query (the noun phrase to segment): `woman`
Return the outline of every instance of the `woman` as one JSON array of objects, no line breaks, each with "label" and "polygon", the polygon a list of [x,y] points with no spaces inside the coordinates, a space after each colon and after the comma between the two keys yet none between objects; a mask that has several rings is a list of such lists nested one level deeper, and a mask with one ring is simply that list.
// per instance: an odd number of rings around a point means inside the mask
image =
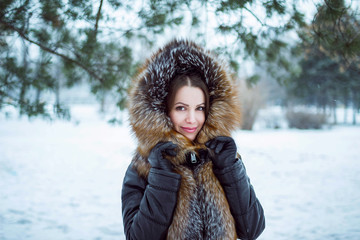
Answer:
[{"label": "woman", "polygon": [[225,69],[211,54],[195,44],[187,41],[172,41],[152,56],[145,64],[138,76],[134,80],[130,94],[129,109],[130,123],[138,141],[138,146],[124,179],[122,191],[122,209],[125,234],[128,239],[256,239],[265,227],[264,213],[247,176],[241,158],[237,153],[235,141],[231,138],[231,131],[239,127],[240,113],[238,95],[230,76],[226,73]]}]

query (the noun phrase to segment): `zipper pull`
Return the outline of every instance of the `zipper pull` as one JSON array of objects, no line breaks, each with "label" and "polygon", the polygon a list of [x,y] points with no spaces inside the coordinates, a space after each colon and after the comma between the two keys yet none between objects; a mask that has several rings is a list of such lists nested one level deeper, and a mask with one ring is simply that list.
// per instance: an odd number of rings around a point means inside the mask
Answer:
[{"label": "zipper pull", "polygon": [[190,153],[191,157],[191,163],[196,164],[194,163],[198,163],[197,162],[196,156],[194,152],[192,152]]}]

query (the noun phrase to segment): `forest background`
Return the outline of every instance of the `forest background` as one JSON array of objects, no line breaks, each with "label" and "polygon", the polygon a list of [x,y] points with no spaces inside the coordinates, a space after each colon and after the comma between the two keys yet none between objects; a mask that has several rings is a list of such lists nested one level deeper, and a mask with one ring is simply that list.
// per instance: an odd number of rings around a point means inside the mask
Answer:
[{"label": "forest background", "polygon": [[[110,123],[122,123],[120,112],[126,108],[127,90],[133,77],[145,59],[158,47],[175,38],[186,38],[197,42],[217,54],[227,62],[236,80],[240,82],[244,116],[242,129],[252,129],[260,108],[269,105],[281,106],[286,113],[287,126],[301,128],[320,128],[327,124],[339,123],[336,109],[343,108],[344,122],[355,124],[360,107],[360,25],[358,1],[331,0],[319,1],[298,0],[288,1],[275,0],[271,1],[237,1],[233,0],[221,1],[192,0],[172,1],[130,1],[108,0],[91,1],[79,0],[1,0],[0,7],[0,112],[11,119],[15,109],[20,116],[37,117],[48,119],[71,119],[71,104],[78,101],[88,102],[96,99],[100,112],[111,112]],[[282,125],[275,118],[268,121],[269,127],[278,128]]]},{"label": "forest background", "polygon": [[0,0],[0,239],[12,240],[23,239],[125,239],[121,214],[121,189],[123,178],[137,145],[127,119],[126,101],[131,79],[146,58],[156,49],[174,38],[186,38],[195,41],[216,54],[227,63],[241,89],[243,124],[233,135],[257,195],[264,208],[266,219],[266,228],[259,239],[343,239],[354,240],[360,239],[360,190],[358,186],[360,181],[359,73],[360,61],[359,1],[312,0],[266,1],[214,0],[142,1],[112,0]]}]

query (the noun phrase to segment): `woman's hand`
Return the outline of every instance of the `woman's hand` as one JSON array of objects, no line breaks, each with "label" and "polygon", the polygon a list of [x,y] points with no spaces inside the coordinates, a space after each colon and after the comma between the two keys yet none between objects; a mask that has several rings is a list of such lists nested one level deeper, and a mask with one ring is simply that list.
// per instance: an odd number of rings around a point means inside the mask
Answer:
[{"label": "woman's hand", "polygon": [[237,149],[234,140],[230,137],[220,136],[208,141],[205,145],[214,151],[215,155],[212,160],[215,167],[219,169],[222,169],[231,166],[236,160]]},{"label": "woman's hand", "polygon": [[155,168],[163,170],[170,171],[172,170],[172,165],[170,161],[163,157],[166,155],[172,156],[176,156],[176,152],[175,149],[177,145],[169,141],[170,142],[160,142],[152,149],[148,158],[148,160],[152,167]]}]

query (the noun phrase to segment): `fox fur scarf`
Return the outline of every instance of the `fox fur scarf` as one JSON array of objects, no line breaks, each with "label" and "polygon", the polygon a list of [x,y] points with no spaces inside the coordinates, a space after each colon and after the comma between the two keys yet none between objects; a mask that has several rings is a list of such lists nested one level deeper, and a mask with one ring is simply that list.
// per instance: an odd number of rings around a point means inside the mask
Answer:
[{"label": "fox fur scarf", "polygon": [[[133,159],[135,168],[140,176],[146,179],[151,167],[147,160],[151,149],[160,141],[171,141],[178,145],[178,153],[176,157],[169,158],[174,167],[174,171],[182,176],[176,209],[168,233],[168,239],[236,239],[236,233],[234,221],[222,187],[220,183],[214,174],[211,161],[202,162],[194,171],[185,165],[187,152],[196,152],[200,149],[204,149],[207,141],[219,136],[230,136],[232,131],[240,126],[240,105],[238,92],[231,77],[227,71],[226,66],[221,62],[210,52],[190,41],[180,40],[174,40],[158,51],[146,61],[136,78],[134,78],[130,92],[129,107],[129,120],[138,143],[137,150]],[[166,99],[169,84],[176,75],[186,73],[191,71],[197,71],[208,86],[210,100],[209,113],[202,129],[199,133],[194,143],[174,130],[172,122],[166,113]],[[197,236],[199,232],[205,232],[209,237]]]}]

